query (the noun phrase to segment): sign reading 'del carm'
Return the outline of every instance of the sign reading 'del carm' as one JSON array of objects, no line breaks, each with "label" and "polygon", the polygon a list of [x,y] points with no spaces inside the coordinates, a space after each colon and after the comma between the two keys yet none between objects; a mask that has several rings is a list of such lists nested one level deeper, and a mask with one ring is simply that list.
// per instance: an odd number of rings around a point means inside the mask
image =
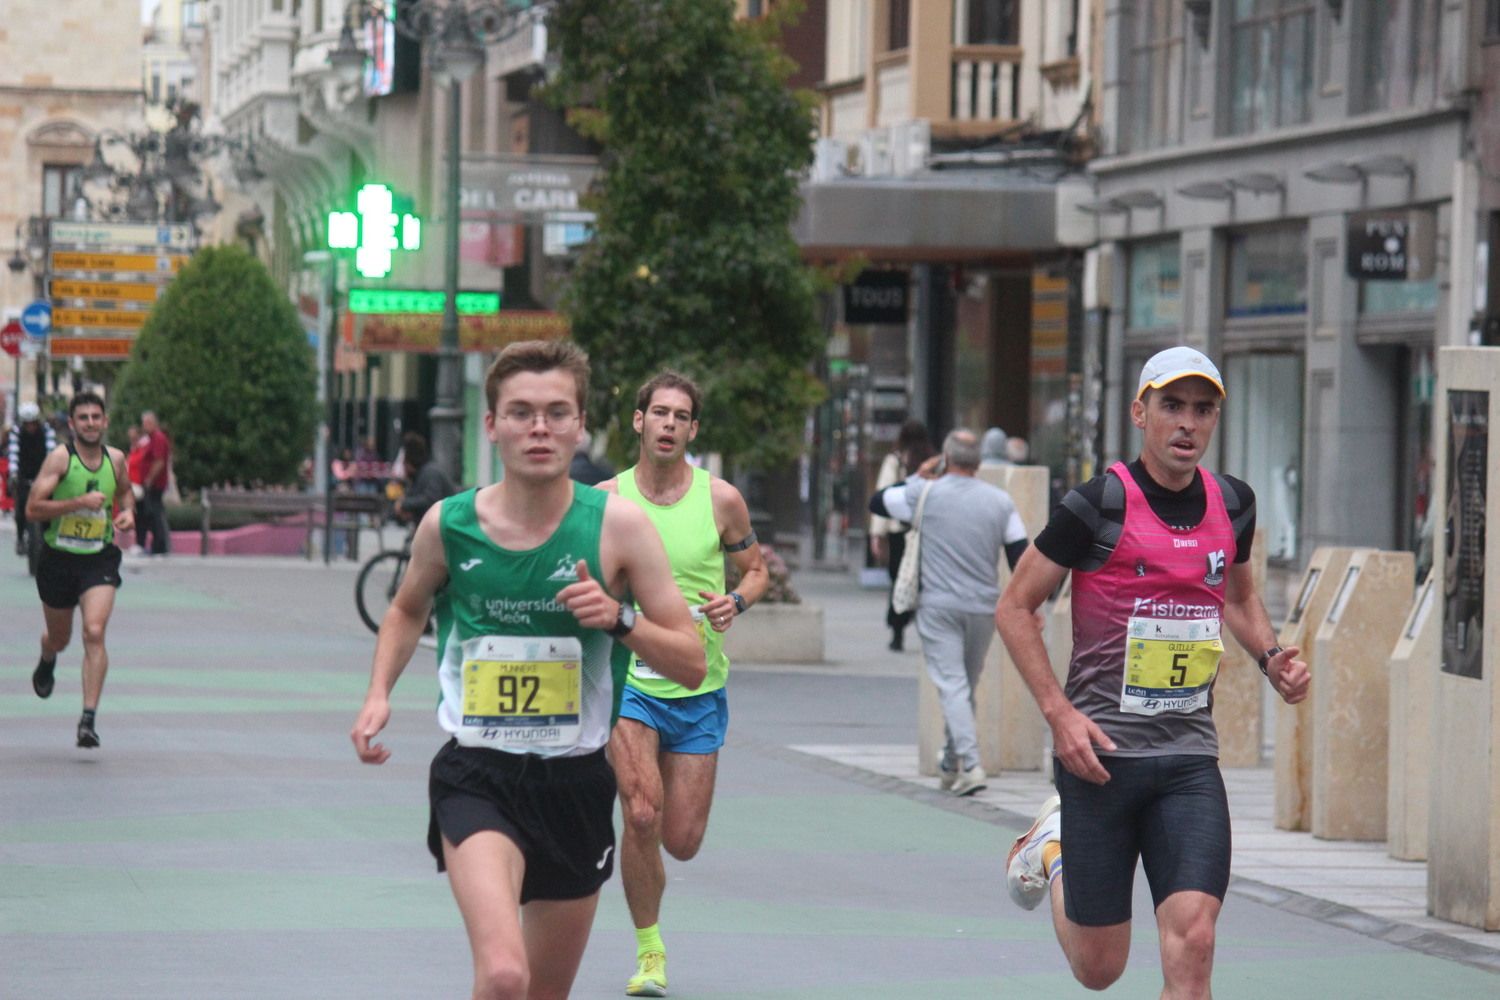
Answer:
[{"label": "sign reading 'del carm'", "polygon": [[551,212],[578,212],[581,198],[598,173],[598,162],[591,157],[526,155],[503,155],[499,156],[465,156],[461,165],[460,208],[465,218],[507,217],[539,219]]},{"label": "sign reading 'del carm'", "polygon": [[884,324],[905,325],[908,315],[908,273],[904,270],[865,270],[851,283],[843,286],[844,320],[845,324]]},{"label": "sign reading 'del carm'", "polygon": [[1419,209],[1404,211],[1375,211],[1354,213],[1349,216],[1346,237],[1346,271],[1349,277],[1364,281],[1379,280],[1391,281],[1426,280],[1432,276],[1434,264],[1434,215],[1432,211]]}]

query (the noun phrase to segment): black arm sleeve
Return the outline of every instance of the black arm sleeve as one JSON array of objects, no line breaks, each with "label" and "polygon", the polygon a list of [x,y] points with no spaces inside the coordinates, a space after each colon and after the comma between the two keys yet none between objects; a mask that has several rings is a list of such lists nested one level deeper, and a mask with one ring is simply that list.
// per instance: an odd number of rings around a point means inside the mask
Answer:
[{"label": "black arm sleeve", "polygon": [[878,516],[889,518],[891,517],[885,505],[884,498],[884,489],[875,492],[871,497],[868,506],[870,512]]}]

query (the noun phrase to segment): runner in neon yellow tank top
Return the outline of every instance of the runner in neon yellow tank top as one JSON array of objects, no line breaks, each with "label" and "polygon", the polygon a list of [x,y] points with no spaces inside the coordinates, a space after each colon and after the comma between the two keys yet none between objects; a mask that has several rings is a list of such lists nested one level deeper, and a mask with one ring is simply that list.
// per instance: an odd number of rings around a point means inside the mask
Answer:
[{"label": "runner in neon yellow tank top", "polygon": [[[679,373],[666,371],[649,380],[638,393],[633,425],[640,438],[639,463],[599,487],[637,502],[660,531],[679,591],[696,618],[707,661],[708,679],[694,692],[661,677],[648,658],[632,657],[618,724],[611,739],[610,752],[617,773],[625,825],[621,848],[622,880],[637,935],[637,971],[627,982],[626,995],[665,996],[666,960],[658,922],[665,881],[661,847],[683,862],[695,856],[701,845],[711,807],[718,753],[729,723],[725,685],[730,664],[723,652],[723,633],[765,592],[769,579],[743,497],[731,484],[687,463],[686,450],[697,434],[702,395],[694,383]],[[737,591],[725,593],[725,552],[742,575]]]},{"label": "runner in neon yellow tank top", "polygon": [[104,635],[120,581],[121,550],[114,544],[115,533],[130,531],[134,523],[134,503],[122,451],[103,444],[108,422],[102,399],[92,392],[77,393],[69,403],[69,419],[75,443],[56,447],[46,458],[28,498],[26,516],[35,522],[49,521],[35,582],[43,607],[45,630],[41,638],[41,656],[32,678],[34,693],[45,699],[53,692],[56,657],[71,640],[74,607],[82,608],[83,662],[83,713],[77,728],[77,746],[92,749],[101,745],[94,722],[108,666]]},{"label": "runner in neon yellow tank top", "polygon": [[367,696],[350,736],[365,763],[381,764],[391,753],[374,740],[390,717],[389,693],[412,655],[438,594],[440,725],[453,736],[431,762],[428,846],[448,875],[470,939],[477,996],[568,996],[591,928],[600,888],[613,871],[615,778],[604,753],[616,692],[610,661],[611,639],[658,666],[662,674],[692,690],[705,678],[704,656],[655,529],[636,505],[569,481],[568,468],[584,426],[588,357],[572,343],[531,341],[507,346],[487,374],[485,430],[501,454],[503,481],[448,498],[425,513],[413,538],[411,562],[379,631]]}]

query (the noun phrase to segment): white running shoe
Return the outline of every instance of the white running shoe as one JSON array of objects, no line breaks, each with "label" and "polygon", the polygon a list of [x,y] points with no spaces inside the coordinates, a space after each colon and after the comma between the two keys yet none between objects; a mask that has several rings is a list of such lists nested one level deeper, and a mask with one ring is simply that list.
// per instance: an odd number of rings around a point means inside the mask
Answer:
[{"label": "white running shoe", "polygon": [[1049,882],[1042,856],[1044,845],[1050,841],[1060,841],[1060,797],[1054,794],[1044,802],[1031,827],[1016,839],[1008,855],[1006,869],[1006,881],[1009,894],[1016,904],[1027,910],[1035,909],[1048,894]]},{"label": "white running shoe", "polygon": [[980,765],[976,764],[972,767],[955,773],[954,783],[947,789],[954,796],[963,797],[973,794],[985,788],[987,781],[987,774]]}]

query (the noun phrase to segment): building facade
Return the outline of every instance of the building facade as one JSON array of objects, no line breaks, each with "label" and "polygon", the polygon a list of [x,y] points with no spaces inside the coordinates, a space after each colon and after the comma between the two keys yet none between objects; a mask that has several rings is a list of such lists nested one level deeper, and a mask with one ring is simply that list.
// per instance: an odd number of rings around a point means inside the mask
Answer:
[{"label": "building facade", "polygon": [[1215,3],[1109,0],[1104,4],[1101,155],[1089,165],[1096,192],[1085,206],[1098,238],[1086,306],[1101,332],[1094,360],[1105,458],[1130,457],[1138,444],[1127,413],[1140,365],[1155,350],[1178,341],[1197,345],[1218,361],[1229,385],[1215,464],[1256,487],[1269,557],[1296,565],[1319,544],[1418,549],[1430,544],[1434,349],[1469,342],[1478,186],[1473,130],[1482,5],[1413,0],[1354,3],[1308,0]]},{"label": "building facade", "polygon": [[[72,213],[81,188],[83,171],[92,158],[96,137],[105,130],[121,131],[140,127],[142,116],[140,7],[136,0],[12,0],[5,5],[5,23],[0,29],[0,239],[12,244],[5,255],[17,265],[0,274],[0,303],[7,316],[17,313],[31,300],[45,297],[46,221]],[[17,370],[17,385],[2,377],[13,413],[17,390],[22,399],[33,399],[41,380],[32,378],[39,362],[29,357]]]},{"label": "building facade", "polygon": [[[831,561],[860,562],[867,496],[877,467],[907,416],[923,420],[936,443],[953,426],[994,427],[1028,439],[1034,461],[1050,466],[1059,485],[1090,470],[1089,417],[1081,404],[1083,248],[1093,239],[1090,222],[1069,207],[1088,194],[1082,167],[1092,152],[1096,5],[1084,2],[1045,3],[1040,0],[828,0],[818,149],[795,234],[809,260],[865,272],[828,304],[830,401],[815,423],[809,472],[816,554]],[[845,307],[879,286],[897,307],[880,315]]]}]

